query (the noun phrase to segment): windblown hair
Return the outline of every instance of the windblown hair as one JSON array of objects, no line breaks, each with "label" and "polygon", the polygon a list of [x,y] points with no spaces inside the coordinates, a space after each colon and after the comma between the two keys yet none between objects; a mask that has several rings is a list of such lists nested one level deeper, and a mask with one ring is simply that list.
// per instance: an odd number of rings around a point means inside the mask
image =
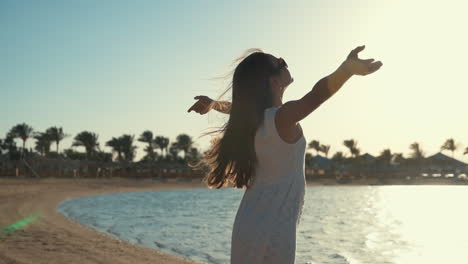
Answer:
[{"label": "windblown hair", "polygon": [[232,80],[228,88],[223,94],[232,88],[232,103],[228,121],[218,130],[206,133],[205,135],[218,132],[220,134],[215,139],[211,141],[211,147],[196,165],[189,164],[190,167],[198,169],[204,164],[208,165],[209,169],[203,180],[207,183],[209,188],[220,188],[230,183],[239,188],[250,187],[255,170],[257,159],[254,146],[255,135],[258,127],[262,124],[264,117],[264,110],[273,106],[273,97],[272,92],[269,86],[269,77],[276,73],[275,66],[271,60],[271,55],[265,53],[259,49],[249,49],[244,55],[238,58],[235,62],[241,61],[236,67],[232,76]]}]

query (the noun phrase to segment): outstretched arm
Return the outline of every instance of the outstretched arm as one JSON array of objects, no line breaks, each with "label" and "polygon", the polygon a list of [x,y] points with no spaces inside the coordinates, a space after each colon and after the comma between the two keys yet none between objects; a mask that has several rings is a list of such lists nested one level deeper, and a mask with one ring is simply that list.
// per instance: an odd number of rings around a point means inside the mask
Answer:
[{"label": "outstretched arm", "polygon": [[339,90],[350,77],[354,75],[366,75],[377,71],[383,64],[379,61],[373,63],[374,59],[361,60],[357,57],[358,53],[364,49],[364,46],[359,46],[350,52],[346,60],[331,74],[319,80],[309,92],[300,99],[286,102],[278,111],[278,119],[281,126],[285,126],[290,128],[294,128],[298,122],[306,117]]},{"label": "outstretched arm", "polygon": [[341,67],[340,67],[329,75],[319,80],[314,86],[310,92],[306,94],[303,98],[304,101],[308,102],[308,106],[309,106],[308,110],[311,112],[320,106],[324,102],[330,98],[333,95],[342,87],[345,82],[351,78],[352,74],[346,71]]},{"label": "outstretched arm", "polygon": [[230,114],[231,106],[231,102],[225,101],[213,101],[212,104],[213,104],[212,107],[213,109],[226,114]]},{"label": "outstretched arm", "polygon": [[193,105],[189,108],[187,112],[194,111],[202,115],[207,113],[208,112],[212,109],[213,109],[226,114],[229,114],[231,109],[231,102],[225,101],[216,101],[206,96],[205,96],[199,95],[201,96],[195,96],[194,99],[198,99],[198,101]]}]

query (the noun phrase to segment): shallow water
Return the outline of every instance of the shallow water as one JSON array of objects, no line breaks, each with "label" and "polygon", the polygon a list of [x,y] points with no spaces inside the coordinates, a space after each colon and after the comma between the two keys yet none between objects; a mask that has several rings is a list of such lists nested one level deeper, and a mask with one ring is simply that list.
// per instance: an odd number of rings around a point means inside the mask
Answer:
[{"label": "shallow water", "polygon": [[[439,263],[468,264],[468,232],[465,228],[468,223],[468,215],[465,211],[465,204],[468,200],[468,186],[416,186],[307,186],[303,216],[297,231],[296,263],[326,263],[335,264],[350,263],[354,264],[363,263]],[[232,189],[185,189],[107,194],[76,198],[63,201],[57,208],[60,213],[74,220],[97,230],[144,247],[153,248],[167,253],[192,259],[201,263],[229,263],[230,243],[233,222],[244,190]]]}]

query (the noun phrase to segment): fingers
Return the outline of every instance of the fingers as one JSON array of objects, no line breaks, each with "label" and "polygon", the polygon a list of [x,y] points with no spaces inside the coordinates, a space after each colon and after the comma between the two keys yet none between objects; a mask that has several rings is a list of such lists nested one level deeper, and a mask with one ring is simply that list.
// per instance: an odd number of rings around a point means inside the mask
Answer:
[{"label": "fingers", "polygon": [[364,50],[365,46],[366,45],[361,45],[363,46],[357,46],[359,47],[355,48],[356,53],[358,53],[363,50]]},{"label": "fingers", "polygon": [[193,110],[194,111],[201,114],[205,111],[208,112],[206,109],[207,109],[207,108],[206,104],[205,104],[200,101],[197,102],[189,108],[187,112],[189,112]]},{"label": "fingers", "polygon": [[383,64],[381,61],[378,61],[371,64],[372,69],[373,68],[377,68],[377,69],[381,67]]},{"label": "fingers", "polygon": [[355,48],[352,52],[356,57],[358,53],[362,51],[365,47],[365,45],[361,45],[363,46],[359,46]]},{"label": "fingers", "polygon": [[189,112],[193,110],[193,111],[198,112],[201,110],[198,108],[201,108],[196,106],[198,105],[193,105],[188,111]]},{"label": "fingers", "polygon": [[199,96],[195,96],[194,99],[198,99],[199,100],[198,103],[202,103],[202,104],[206,105],[210,104],[213,100],[210,98],[206,96],[201,95]]},{"label": "fingers", "polygon": [[365,48],[365,45],[361,45],[363,46],[359,46],[352,50],[348,56],[347,58],[349,59],[350,58],[357,58],[357,54]]},{"label": "fingers", "polygon": [[[199,105],[203,103],[200,101],[197,102],[189,108],[187,112],[193,111],[192,110],[197,112],[200,111],[199,107],[200,109]],[[198,95],[200,96],[195,96],[194,99],[199,99],[199,100],[204,98],[204,96],[202,96]]]},{"label": "fingers", "polygon": [[369,65],[369,72],[368,74],[372,73],[378,70],[383,64],[381,61],[376,61],[378,62],[375,62]]},{"label": "fingers", "polygon": [[365,69],[363,72],[357,74],[362,75],[366,75],[374,72],[378,70],[383,64],[381,61],[378,61],[374,62],[374,58],[366,59],[367,60],[359,59],[358,57],[358,53],[365,49],[365,45],[361,45],[352,50],[349,54],[347,58],[348,59],[362,63],[368,70],[366,73]]},{"label": "fingers", "polygon": [[197,111],[199,107],[199,101],[197,102],[190,107],[187,112],[193,111],[191,110]]}]

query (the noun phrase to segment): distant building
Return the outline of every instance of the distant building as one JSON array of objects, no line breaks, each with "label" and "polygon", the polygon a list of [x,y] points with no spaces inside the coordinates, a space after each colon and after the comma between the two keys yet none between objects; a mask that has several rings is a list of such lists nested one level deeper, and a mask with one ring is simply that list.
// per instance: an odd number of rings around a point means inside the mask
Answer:
[{"label": "distant building", "polygon": [[365,161],[366,164],[370,164],[376,161],[378,159],[372,155],[368,153],[366,153],[362,155],[361,154],[360,158]]},{"label": "distant building", "polygon": [[450,173],[454,173],[458,174],[462,172],[468,172],[468,164],[448,156],[440,152],[424,159],[425,166],[425,170],[429,173],[433,173],[435,172],[443,174],[445,172]]},{"label": "distant building", "polygon": [[305,171],[306,175],[321,175],[328,174],[332,172],[334,167],[334,163],[332,160],[322,156],[318,155],[317,155],[310,158],[308,164],[310,164],[306,166]]},{"label": "distant building", "polygon": [[427,165],[440,167],[449,168],[465,168],[468,164],[448,156],[440,152],[437,153],[425,159]]}]

